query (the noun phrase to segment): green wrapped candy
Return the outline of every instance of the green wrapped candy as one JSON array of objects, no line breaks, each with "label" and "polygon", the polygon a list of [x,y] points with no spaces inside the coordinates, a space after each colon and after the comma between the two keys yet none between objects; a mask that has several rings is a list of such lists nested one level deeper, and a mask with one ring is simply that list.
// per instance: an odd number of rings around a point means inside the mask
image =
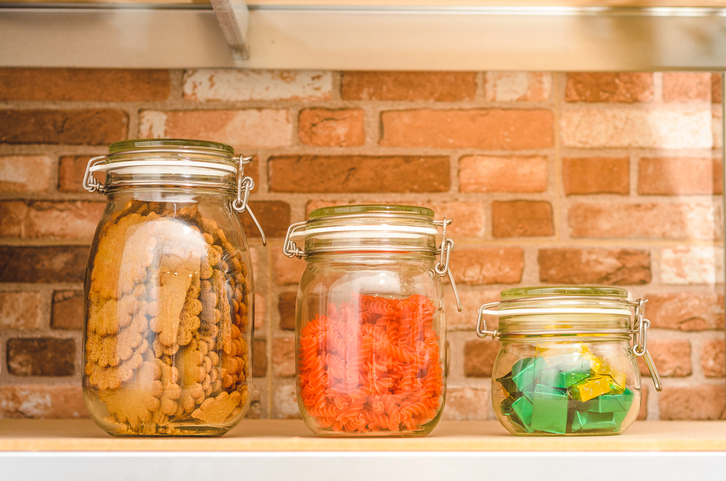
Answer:
[{"label": "green wrapped candy", "polygon": [[[632,394],[630,397],[624,393],[622,394],[605,394],[597,397],[585,403],[585,409],[592,412],[601,413],[628,412],[632,404]],[[628,392],[632,393],[631,391],[627,390]]]},{"label": "green wrapped candy", "polygon": [[531,424],[533,412],[533,404],[525,397],[521,397],[512,403],[512,407],[513,413],[512,420],[515,420],[514,415],[516,415],[519,424],[528,432],[534,432]]},{"label": "green wrapped candy", "polygon": [[538,384],[534,390],[533,400],[532,427],[533,430],[559,434],[564,434],[567,429],[568,407],[568,397],[566,391],[549,386]]},{"label": "green wrapped candy", "polygon": [[591,373],[590,364],[589,360],[583,358],[576,354],[565,354],[546,358],[547,367],[540,370],[539,374],[538,383],[541,384],[559,388],[568,388],[589,377]]},{"label": "green wrapped candy", "polygon": [[543,367],[546,367],[547,363],[543,358],[538,357],[536,358],[526,358],[519,361],[512,366],[511,377],[518,390],[526,395],[532,392],[539,372]]}]

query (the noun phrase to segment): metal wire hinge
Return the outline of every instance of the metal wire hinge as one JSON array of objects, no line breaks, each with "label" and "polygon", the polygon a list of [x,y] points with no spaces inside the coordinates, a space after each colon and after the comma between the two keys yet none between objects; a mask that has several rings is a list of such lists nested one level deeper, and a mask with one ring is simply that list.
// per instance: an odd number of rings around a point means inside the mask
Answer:
[{"label": "metal wire hinge", "polygon": [[104,162],[107,156],[98,156],[90,159],[87,165],[84,176],[83,181],[83,186],[86,191],[93,193],[95,192],[104,193],[106,190],[105,186],[98,181],[95,177],[91,171],[91,168],[100,163]]},{"label": "metal wire hinge", "polygon": [[239,164],[237,180],[237,196],[232,205],[233,209],[239,213],[243,213],[247,211],[261,235],[263,245],[266,245],[266,237],[261,226],[252,211],[248,203],[250,191],[254,188],[255,184],[252,178],[244,176],[244,166],[252,161],[253,157],[240,155],[239,160]]},{"label": "metal wire hinge", "polygon": [[450,269],[449,264],[450,256],[451,252],[454,248],[454,240],[446,238],[446,227],[452,223],[452,219],[445,218],[441,221],[435,221],[434,224],[442,226],[442,242],[440,250],[440,259],[435,268],[436,273],[442,277],[448,275],[455,296],[458,311],[461,312],[462,308],[458,292],[453,275]]},{"label": "metal wire hinge", "polygon": [[656,391],[660,392],[662,388],[661,378],[650,354],[647,349],[647,331],[651,324],[649,320],[644,317],[644,307],[647,300],[642,298],[637,301],[637,305],[635,311],[635,316],[633,328],[633,352],[636,357],[643,357],[646,364],[651,375]]}]

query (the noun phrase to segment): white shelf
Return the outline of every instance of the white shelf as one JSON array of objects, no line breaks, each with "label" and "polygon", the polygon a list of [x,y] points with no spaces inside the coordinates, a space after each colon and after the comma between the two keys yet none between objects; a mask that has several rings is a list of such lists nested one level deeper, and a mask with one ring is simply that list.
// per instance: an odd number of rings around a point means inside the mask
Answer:
[{"label": "white shelf", "polygon": [[[492,2],[466,2],[460,7],[448,7],[422,0],[423,6],[410,6],[417,2],[405,1],[404,6],[376,5],[382,2],[364,2],[364,6],[328,5],[298,5],[250,4],[248,42],[251,57],[245,61],[234,59],[210,6],[202,4],[160,5],[123,5],[84,4],[75,9],[65,5],[12,4],[0,2],[0,66],[22,67],[220,68],[370,70],[523,70],[569,71],[726,70],[726,8],[709,6],[680,8],[652,7],[599,7],[572,0],[559,7],[532,7],[521,1],[517,7],[491,7]],[[673,4],[662,0],[655,5]]]},{"label": "white shelf", "polygon": [[564,475],[591,481],[611,481],[620,477],[682,481],[686,479],[721,479],[726,471],[726,422],[636,422],[626,433],[616,436],[568,437],[520,437],[508,435],[497,421],[444,421],[426,438],[328,439],[314,437],[300,421],[246,420],[222,438],[114,438],[105,434],[89,420],[0,420],[0,464],[4,479],[21,480],[53,479],[57,481],[118,481],[132,479],[195,481],[200,479],[329,480],[363,481],[378,480],[452,480],[463,479],[490,480],[512,479],[562,480]]}]

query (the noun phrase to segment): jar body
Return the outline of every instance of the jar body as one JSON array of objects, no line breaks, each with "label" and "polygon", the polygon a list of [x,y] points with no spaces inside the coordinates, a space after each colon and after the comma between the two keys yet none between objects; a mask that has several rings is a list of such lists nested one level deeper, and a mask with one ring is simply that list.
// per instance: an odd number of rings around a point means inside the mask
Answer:
[{"label": "jar body", "polygon": [[434,256],[425,254],[385,253],[341,253],[310,256],[299,287],[296,314],[296,354],[298,403],[305,423],[316,434],[322,436],[423,436],[432,431],[441,416],[445,398],[446,329],[443,305],[443,288],[434,268]]},{"label": "jar body", "polygon": [[191,187],[127,187],[108,192],[108,202],[91,247],[86,275],[83,393],[89,415],[100,427],[113,435],[222,435],[239,422],[249,407],[253,302],[252,272],[246,240],[228,194]]},{"label": "jar body", "polygon": [[640,374],[628,338],[576,335],[559,337],[550,335],[503,339],[492,373],[492,402],[497,418],[510,433],[520,435],[590,435],[619,434],[628,428],[637,417],[640,405]]}]

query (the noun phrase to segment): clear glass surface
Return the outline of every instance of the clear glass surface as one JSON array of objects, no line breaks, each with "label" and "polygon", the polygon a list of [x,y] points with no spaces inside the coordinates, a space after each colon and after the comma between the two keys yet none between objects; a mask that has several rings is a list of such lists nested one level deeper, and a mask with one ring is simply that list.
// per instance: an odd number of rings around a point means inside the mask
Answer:
[{"label": "clear glass surface", "polygon": [[251,267],[246,240],[236,213],[231,207],[232,198],[216,190],[190,187],[127,187],[109,190],[107,207],[99,225],[91,248],[86,276],[83,392],[89,415],[101,428],[113,435],[169,436],[174,435],[223,435],[242,419],[250,403],[253,324],[253,291]]},{"label": "clear glass surface", "polygon": [[318,254],[307,258],[308,263],[299,288],[296,316],[296,351],[299,406],[305,423],[316,434],[322,436],[422,436],[430,433],[438,422],[444,406],[445,382],[446,330],[443,305],[443,288],[434,269],[434,256],[426,254],[378,253]]}]

